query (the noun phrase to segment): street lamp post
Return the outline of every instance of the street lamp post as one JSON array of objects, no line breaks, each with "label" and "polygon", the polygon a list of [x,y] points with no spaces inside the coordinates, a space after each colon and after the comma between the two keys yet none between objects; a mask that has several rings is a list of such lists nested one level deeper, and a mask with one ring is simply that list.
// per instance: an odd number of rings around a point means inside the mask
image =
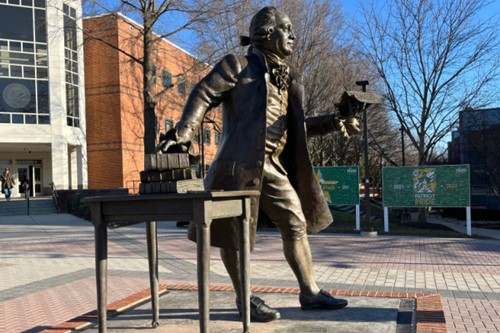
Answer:
[{"label": "street lamp post", "polygon": [[[368,151],[368,129],[367,112],[367,108],[364,108],[363,113],[364,140],[364,151],[365,173],[365,212],[368,225],[371,230],[371,220],[370,199],[370,186],[369,171],[369,167],[368,160],[369,162]],[[361,81],[356,81],[356,85],[362,86],[362,91],[366,93],[366,86],[370,84],[368,80],[363,80]]]}]

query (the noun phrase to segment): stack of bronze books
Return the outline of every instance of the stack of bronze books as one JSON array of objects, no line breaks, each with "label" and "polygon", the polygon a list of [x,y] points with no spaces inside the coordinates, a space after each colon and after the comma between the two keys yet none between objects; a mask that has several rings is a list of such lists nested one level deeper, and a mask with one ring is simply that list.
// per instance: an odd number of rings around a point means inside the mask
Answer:
[{"label": "stack of bronze books", "polygon": [[166,153],[162,154],[145,154],[145,170],[139,173],[141,181],[139,189],[139,194],[179,193],[184,193],[196,191],[204,191],[203,179],[197,178],[195,171],[191,168],[188,153]]}]

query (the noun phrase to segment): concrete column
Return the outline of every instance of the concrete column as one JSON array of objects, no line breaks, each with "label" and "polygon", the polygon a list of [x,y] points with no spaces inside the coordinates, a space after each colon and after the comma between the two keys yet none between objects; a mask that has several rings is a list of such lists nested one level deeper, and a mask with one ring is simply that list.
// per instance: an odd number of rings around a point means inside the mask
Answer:
[{"label": "concrete column", "polygon": [[68,151],[68,145],[66,139],[62,136],[54,136],[52,143],[52,154],[51,158],[52,162],[52,179],[57,189],[70,189],[69,175],[68,164],[69,166]]}]

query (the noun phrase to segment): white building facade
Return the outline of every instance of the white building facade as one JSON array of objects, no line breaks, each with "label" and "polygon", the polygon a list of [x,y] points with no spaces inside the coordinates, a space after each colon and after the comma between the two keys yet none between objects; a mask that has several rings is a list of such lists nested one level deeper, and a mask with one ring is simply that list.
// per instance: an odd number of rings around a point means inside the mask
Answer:
[{"label": "white building facade", "polygon": [[16,181],[12,197],[20,197],[22,191],[20,185],[25,181],[29,183],[32,196],[50,195],[52,183],[58,189],[68,189],[87,188],[88,181],[87,177],[85,116],[83,52],[81,26],[81,1],[41,0],[0,0],[0,172],[9,167]]}]

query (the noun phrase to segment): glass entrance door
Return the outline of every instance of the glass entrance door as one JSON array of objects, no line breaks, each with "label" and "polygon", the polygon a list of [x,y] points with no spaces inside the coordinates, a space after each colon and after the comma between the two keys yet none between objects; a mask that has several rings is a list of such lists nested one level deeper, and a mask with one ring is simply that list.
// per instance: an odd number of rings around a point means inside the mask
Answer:
[{"label": "glass entrance door", "polygon": [[30,166],[30,172],[32,176],[31,179],[33,180],[30,185],[30,188],[32,188],[31,192],[33,196],[38,196],[42,195],[42,168],[37,166]]},{"label": "glass entrance door", "polygon": [[37,166],[26,166],[24,167],[20,167],[16,170],[18,170],[18,176],[17,185],[18,189],[17,193],[22,196],[24,196],[25,190],[23,184],[26,183],[29,185],[29,194],[34,197],[42,195],[42,168]]}]

